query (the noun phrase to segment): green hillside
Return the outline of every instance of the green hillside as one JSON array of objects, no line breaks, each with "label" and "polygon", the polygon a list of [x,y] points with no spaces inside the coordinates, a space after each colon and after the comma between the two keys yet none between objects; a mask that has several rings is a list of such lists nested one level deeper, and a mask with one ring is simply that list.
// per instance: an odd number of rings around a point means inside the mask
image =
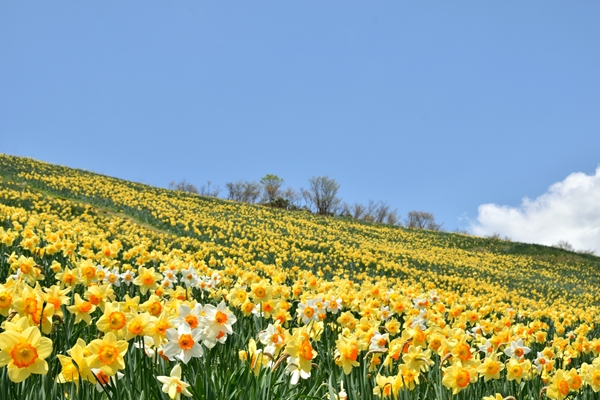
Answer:
[{"label": "green hillside", "polygon": [[[128,220],[141,227],[177,237],[173,245],[192,250],[208,246],[230,257],[242,256],[248,261],[272,263],[279,258],[281,266],[290,267],[295,265],[314,272],[321,271],[330,278],[337,268],[358,279],[373,278],[381,271],[388,271],[388,276],[406,279],[424,284],[434,282],[462,291],[476,293],[484,288],[479,287],[481,281],[513,290],[522,296],[536,300],[565,299],[599,305],[600,258],[590,255],[571,252],[551,247],[449,233],[406,229],[339,218],[323,217],[300,211],[290,212],[162,189],[70,168],[4,155],[0,159],[0,172],[4,179],[3,185],[40,194],[51,199],[69,200],[80,206],[88,204],[102,215]],[[461,278],[464,282],[454,282],[454,278]]]},{"label": "green hillside", "polygon": [[[137,354],[132,343],[143,345],[146,336],[154,338],[149,350],[168,352],[168,337],[156,331],[161,320],[174,331],[183,325],[182,316],[198,304],[203,306],[201,338],[204,357],[183,362],[184,376],[198,398],[316,398],[339,394],[342,381],[350,398],[377,398],[388,391],[401,398],[449,398],[453,392],[464,398],[481,398],[495,393],[536,400],[541,388],[562,377],[557,371],[575,368],[582,380],[596,372],[586,366],[599,354],[600,258],[549,247],[459,234],[412,229],[246,204],[173,191],[19,157],[0,155],[0,322],[0,365],[2,369],[1,398],[20,396],[35,386],[51,399],[66,396],[108,398],[167,398],[155,376],[169,374],[177,358],[167,361]],[[93,354],[77,361],[96,365],[110,377],[123,369],[128,386],[109,385],[99,392],[85,385],[99,379],[64,360],[83,350],[94,353],[93,340],[105,340],[112,331],[104,326],[107,310],[122,313],[127,325],[113,334],[128,349],[122,365],[102,363]],[[46,372],[41,374],[7,348],[17,333],[36,329],[53,344]],[[480,375],[462,385],[447,378],[462,371],[472,375],[487,359],[477,349],[490,342],[508,368],[488,382]],[[518,361],[522,367],[529,361],[527,375],[518,386],[508,369],[513,358],[504,352],[520,339],[533,351]],[[207,323],[206,312],[216,307],[236,323],[228,329]],[[592,398],[595,388],[592,383],[570,389],[572,398]],[[260,343],[260,332],[279,328],[281,344]],[[545,351],[552,368],[535,372],[531,364]],[[424,350],[421,364],[411,364],[399,354]],[[79,299],[91,305],[87,312],[73,311]],[[374,349],[373,339],[384,333],[383,345]],[[460,343],[467,346],[469,356],[464,360]],[[401,382],[417,376],[417,386]],[[396,383],[381,383],[395,375]],[[162,310],[152,314],[152,303]]]}]

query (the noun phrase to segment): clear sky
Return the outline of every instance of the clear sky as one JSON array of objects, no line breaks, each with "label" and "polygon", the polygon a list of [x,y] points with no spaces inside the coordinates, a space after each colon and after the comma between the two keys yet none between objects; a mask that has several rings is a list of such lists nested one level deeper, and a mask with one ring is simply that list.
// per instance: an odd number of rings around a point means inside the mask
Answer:
[{"label": "clear sky", "polygon": [[[526,1],[278,1],[127,1],[71,2],[55,0],[50,2],[16,1],[0,3],[0,151],[164,187],[172,180],[185,179],[199,187],[208,180],[219,186],[235,180],[258,180],[268,172],[282,177],[288,186],[299,189],[313,176],[327,175],[341,183],[340,196],[349,203],[384,200],[405,217],[409,210],[431,211],[447,230],[461,228],[482,234],[499,233],[519,240],[551,243],[568,239],[578,248],[600,248],[600,116],[600,1]],[[573,172],[580,178],[564,184]],[[522,231],[534,229],[532,235],[520,237]],[[563,192],[550,187],[561,183]],[[539,239],[542,231],[553,235]]]}]

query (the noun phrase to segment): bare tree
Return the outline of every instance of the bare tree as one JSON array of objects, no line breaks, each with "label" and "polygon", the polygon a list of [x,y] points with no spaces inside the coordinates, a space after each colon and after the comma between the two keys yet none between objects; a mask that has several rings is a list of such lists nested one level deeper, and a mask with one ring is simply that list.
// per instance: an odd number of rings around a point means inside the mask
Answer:
[{"label": "bare tree", "polygon": [[350,212],[353,218],[357,219],[361,219],[361,218],[365,212],[365,206],[359,203],[354,203],[350,208]]},{"label": "bare tree", "polygon": [[351,215],[349,212],[349,208],[348,204],[344,202],[340,202],[335,208],[332,212],[332,214],[341,217],[350,217],[351,219]]},{"label": "bare tree", "polygon": [[348,203],[344,202],[338,206],[336,211],[336,215],[343,217],[352,218],[351,206]]},{"label": "bare tree", "polygon": [[242,188],[242,183],[240,182],[228,182],[224,185],[227,191],[227,199],[237,201],[242,201],[240,200]]},{"label": "bare tree", "polygon": [[428,212],[420,211],[409,211],[406,221],[406,226],[409,228],[425,229],[430,230],[437,231],[441,230],[442,224],[435,223],[435,219],[433,214]]},{"label": "bare tree", "polygon": [[256,203],[260,197],[261,191],[261,187],[259,183],[255,182],[247,182],[244,184],[243,197],[243,201],[247,203],[252,204]]},{"label": "bare tree", "polygon": [[400,217],[398,214],[397,208],[393,210],[388,212],[386,219],[386,223],[389,225],[394,225],[398,226],[401,225]]},{"label": "bare tree", "polygon": [[313,177],[309,179],[309,188],[303,191],[302,195],[310,206],[314,207],[317,213],[323,215],[331,215],[342,200],[336,196],[340,186],[334,179],[329,178],[326,176],[321,176],[319,177]]},{"label": "bare tree", "polygon": [[364,213],[361,219],[364,221],[369,222],[375,222],[375,215],[378,204],[373,200],[369,200],[367,204],[364,208]]},{"label": "bare tree", "polygon": [[486,238],[496,240],[500,240],[502,239],[500,233],[496,232],[493,233],[485,236]]},{"label": "bare tree", "polygon": [[558,242],[551,246],[557,248],[562,249],[568,251],[586,255],[596,255],[596,254],[595,250],[591,249],[583,250],[585,249],[577,250],[575,249],[573,245],[569,242],[565,240],[561,240]]},{"label": "bare tree", "polygon": [[287,188],[287,189],[281,192],[281,196],[288,204],[288,209],[296,209],[300,208],[300,202],[302,197],[301,194],[292,188]]},{"label": "bare tree", "polygon": [[378,204],[377,208],[375,209],[374,216],[375,222],[379,223],[383,223],[385,220],[389,212],[389,205],[387,205],[387,203],[380,201]]},{"label": "bare tree", "polygon": [[201,196],[212,197],[217,198],[221,190],[220,187],[216,186],[211,190],[211,181],[207,181],[207,185],[203,185],[201,188],[199,193]]},{"label": "bare tree", "polygon": [[169,189],[184,192],[190,193],[197,194],[199,193],[197,188],[193,184],[189,183],[184,179],[179,182],[171,181],[169,184]]},{"label": "bare tree", "polygon": [[227,192],[227,198],[231,200],[253,204],[258,200],[261,194],[261,185],[256,182],[250,182],[239,181],[235,182],[229,182],[225,185]]},{"label": "bare tree", "polygon": [[357,202],[350,206],[345,202],[340,208],[340,215],[350,216],[351,217],[358,220],[362,220],[368,222],[383,223],[391,225],[401,225],[400,217],[399,217],[397,209],[391,210],[389,205],[385,202],[381,201],[377,202],[370,200],[366,206]]},{"label": "bare tree", "polygon": [[353,205],[353,215],[356,219],[360,219],[367,222],[384,223],[392,225],[400,225],[400,222],[397,209],[391,210],[389,205],[383,201],[376,202],[370,199],[366,206],[356,203]]},{"label": "bare tree", "polygon": [[578,250],[577,253],[585,255],[589,255],[596,256],[596,251],[593,249],[589,249],[585,250]]},{"label": "bare tree", "polygon": [[565,240],[560,240],[560,241],[553,245],[553,247],[554,247],[568,251],[574,252],[575,250],[575,249],[572,244]]}]

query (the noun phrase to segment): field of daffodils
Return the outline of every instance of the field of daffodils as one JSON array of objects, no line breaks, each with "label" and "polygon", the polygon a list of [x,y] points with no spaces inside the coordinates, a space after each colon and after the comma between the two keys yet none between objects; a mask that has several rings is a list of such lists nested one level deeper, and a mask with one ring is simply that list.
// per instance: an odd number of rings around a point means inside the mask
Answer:
[{"label": "field of daffodils", "polygon": [[447,233],[414,230],[244,204],[162,189],[24,158],[0,154],[0,399],[339,399],[496,399],[600,399],[600,258],[547,247]]}]

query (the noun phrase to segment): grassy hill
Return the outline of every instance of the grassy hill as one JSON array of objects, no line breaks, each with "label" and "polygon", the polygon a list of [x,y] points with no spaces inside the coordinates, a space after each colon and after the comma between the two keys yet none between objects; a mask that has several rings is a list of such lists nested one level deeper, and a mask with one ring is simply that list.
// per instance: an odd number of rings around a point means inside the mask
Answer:
[{"label": "grassy hill", "polygon": [[[31,298],[41,305],[51,303],[46,293],[67,290],[49,314],[49,327],[41,331],[55,343],[49,372],[36,381],[49,397],[62,398],[62,384],[72,396],[125,396],[118,387],[100,392],[78,392],[72,383],[56,383],[45,376],[57,377],[64,368],[55,358],[77,345],[67,326],[61,335],[58,321],[75,326],[87,335],[86,343],[99,333],[93,322],[84,328],[66,308],[75,304],[75,293],[85,299],[101,298],[92,320],[99,321],[108,304],[127,305],[126,295],[142,304],[153,296],[176,319],[181,304],[226,304],[238,321],[224,344],[203,342],[205,356],[183,374],[191,381],[193,371],[212,370],[191,382],[195,397],[220,398],[321,398],[339,393],[339,381],[344,382],[350,398],[372,398],[374,389],[386,387],[381,377],[402,374],[393,366],[379,366],[394,340],[417,347],[415,326],[422,326],[427,338],[420,345],[434,352],[426,357],[435,367],[421,366],[420,374],[428,383],[403,391],[390,384],[401,398],[447,398],[454,389],[441,381],[441,368],[459,368],[444,356],[454,351],[454,345],[446,344],[446,353],[430,346],[436,334],[462,343],[461,335],[478,326],[483,330],[469,335],[470,353],[477,354],[477,344],[495,338],[500,353],[518,337],[540,352],[567,336],[570,348],[578,336],[590,343],[586,352],[581,349],[566,361],[567,342],[554,351],[556,369],[591,362],[600,332],[594,323],[600,316],[600,258],[549,247],[449,233],[409,229],[244,204],[162,189],[25,158],[0,155],[0,307],[3,293],[22,298],[32,287],[46,288]],[[269,357],[286,365],[277,369],[259,354],[258,363],[236,358],[240,350],[253,357],[248,341],[277,321],[293,340],[309,340],[314,357],[310,377],[300,376],[298,384],[289,384],[298,355],[292,342],[287,341]],[[474,383],[456,393],[465,398],[480,398],[497,392],[522,398],[535,398],[553,375],[549,370],[545,378],[532,372],[524,385],[515,385],[506,371],[498,383]],[[126,375],[134,394],[167,399],[156,380],[144,373],[144,384],[136,384],[131,371]],[[37,320],[22,304],[14,302],[0,310],[3,319]],[[345,338],[356,340],[359,356],[349,368],[341,356]],[[151,269],[157,276],[151,285],[121,283],[125,272],[140,276]],[[10,376],[3,372],[3,399],[23,394]],[[314,305],[316,301],[332,305],[336,300],[351,322],[338,320],[341,315]],[[370,351],[370,340],[378,333],[387,333],[385,351]],[[126,370],[140,371],[137,362],[147,363],[129,347]],[[156,363],[145,367],[167,375],[173,364],[155,359]],[[191,267],[197,275],[193,285],[184,284],[183,272]],[[305,320],[302,311],[314,306],[322,316]],[[593,386],[584,386],[575,396],[592,396]],[[100,276],[86,278],[86,267],[92,265]],[[136,305],[128,320],[148,312]],[[118,275],[119,286],[105,280],[106,274]],[[36,273],[20,265],[30,259]],[[304,329],[310,331],[304,339],[293,338]],[[75,275],[75,284],[66,279],[69,273]],[[124,336],[131,344],[140,338]],[[395,330],[390,321],[396,321],[401,328]]]}]

